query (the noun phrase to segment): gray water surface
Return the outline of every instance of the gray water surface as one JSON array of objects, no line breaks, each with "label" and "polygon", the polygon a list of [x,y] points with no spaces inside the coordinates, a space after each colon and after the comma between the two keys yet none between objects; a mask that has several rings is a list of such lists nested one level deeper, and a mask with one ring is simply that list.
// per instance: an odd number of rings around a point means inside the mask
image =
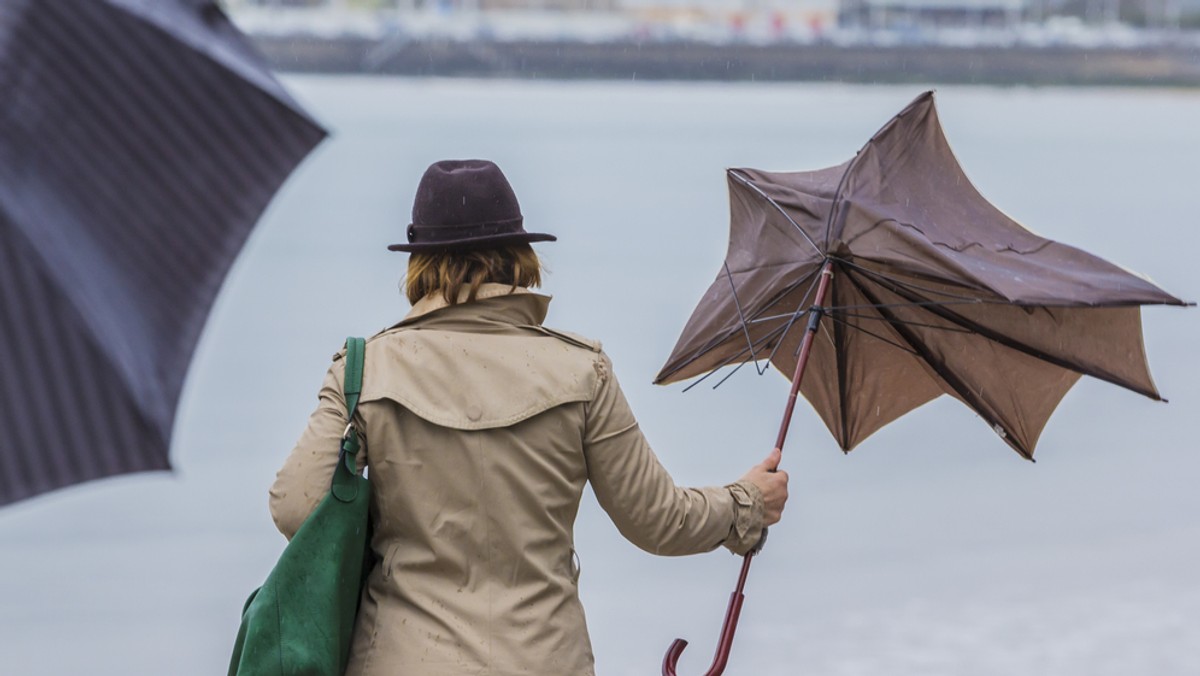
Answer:
[{"label": "gray water surface", "polygon": [[[648,385],[723,258],[728,225],[724,167],[808,170],[843,162],[920,89],[853,86],[506,82],[303,77],[287,83],[335,132],[283,189],[231,273],[195,358],[179,414],[172,456],[176,471],[101,481],[0,510],[0,674],[223,674],[245,595],[259,583],[284,545],[266,512],[266,489],[305,422],[330,356],[346,335],[371,334],[408,311],[396,288],[406,259],[383,248],[402,239],[415,184],[429,162],[450,157],[487,157],[502,165],[521,199],[528,230],[556,232],[560,242],[538,246],[550,266],[551,325],[602,339],[650,442],[681,484],[730,482],[769,451],[786,394],[786,378],[745,369],[717,390]],[[1148,352],[1165,405],[1087,378],[1070,393],[1045,430],[1034,465],[1022,460],[960,403],[941,399],[892,424],[844,457],[806,403],[798,407],[783,465],[792,475],[792,500],[764,555],[756,560],[729,673],[918,676],[1189,676],[1200,673],[1200,461],[1194,438],[1200,414],[1200,311],[1152,307],[1144,312]],[[1143,272],[1180,297],[1200,299],[1197,202],[1200,189],[1200,92],[949,88],[938,93],[941,118],[963,165],[983,194],[1028,227]],[[683,559],[654,558],[625,543],[589,494],[576,526],[584,596],[600,675],[656,674],[665,648],[678,635],[692,641],[679,670],[705,671],[740,560],[721,552]]]}]

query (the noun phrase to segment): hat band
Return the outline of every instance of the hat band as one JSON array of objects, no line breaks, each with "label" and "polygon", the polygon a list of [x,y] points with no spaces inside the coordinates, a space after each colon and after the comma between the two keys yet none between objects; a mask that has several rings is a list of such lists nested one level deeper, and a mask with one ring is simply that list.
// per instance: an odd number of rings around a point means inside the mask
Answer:
[{"label": "hat band", "polygon": [[432,243],[493,236],[494,235],[522,233],[523,217],[519,216],[515,218],[499,221],[458,225],[430,225],[410,224],[407,230],[407,238],[410,243]]}]

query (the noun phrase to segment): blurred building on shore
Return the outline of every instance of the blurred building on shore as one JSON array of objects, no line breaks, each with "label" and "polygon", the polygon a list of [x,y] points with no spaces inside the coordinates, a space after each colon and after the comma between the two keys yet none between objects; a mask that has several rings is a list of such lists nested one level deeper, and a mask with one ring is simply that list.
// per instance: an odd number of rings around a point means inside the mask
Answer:
[{"label": "blurred building on shore", "polygon": [[845,42],[987,44],[1101,44],[1134,47],[1181,30],[1200,29],[1200,0],[222,0],[254,32],[278,34],[292,31],[310,34],[422,34],[457,39],[521,39],[596,42],[629,41],[681,41],[766,44],[782,43]]},{"label": "blurred building on shore", "polygon": [[1200,28],[1200,0],[223,0],[238,24],[278,68],[295,72],[570,79],[729,80],[1038,84],[1200,86],[1200,31],[1189,28],[1189,11],[1195,10]]},{"label": "blurred building on shore", "polygon": [[588,42],[643,41],[689,41],[707,43],[809,43],[820,39],[836,24],[839,0],[223,0],[244,28],[253,33],[277,34],[290,32],[330,35],[358,34],[375,35],[399,33],[441,36],[450,39],[517,40],[558,40]]},{"label": "blurred building on shore", "polygon": [[1016,26],[1024,22],[1030,0],[841,0],[838,13],[838,23],[841,27],[880,30],[905,30],[925,28],[943,28],[952,27],[986,29],[1004,28]]}]

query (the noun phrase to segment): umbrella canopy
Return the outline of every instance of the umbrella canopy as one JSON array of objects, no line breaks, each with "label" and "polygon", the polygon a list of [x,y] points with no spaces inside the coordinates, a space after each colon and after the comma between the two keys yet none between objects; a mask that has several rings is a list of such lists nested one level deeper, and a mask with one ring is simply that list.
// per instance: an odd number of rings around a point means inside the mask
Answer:
[{"label": "umbrella canopy", "polygon": [[283,180],[325,134],[283,90],[237,30],[210,0],[0,0],[0,364],[0,429],[0,505],[74,483],[121,473],[168,468],[168,448],[178,399],[193,350],[221,282],[253,226]]},{"label": "umbrella canopy", "polygon": [[[812,343],[812,357],[800,388],[845,451],[901,415],[945,393],[970,406],[1016,451],[1031,461],[1039,435],[1056,406],[1081,374],[1091,375],[1159,400],[1143,347],[1139,305],[1184,303],[1144,278],[1080,250],[1033,234],[992,205],[971,185],[949,148],[930,92],[919,97],[884,126],[848,163],[818,171],[785,173],[730,169],[731,238],[724,266],[691,317],[655,383],[668,383],[710,372],[726,365],[766,359],[791,378],[809,314],[826,317]],[[813,308],[824,266],[833,273],[824,307]]]}]

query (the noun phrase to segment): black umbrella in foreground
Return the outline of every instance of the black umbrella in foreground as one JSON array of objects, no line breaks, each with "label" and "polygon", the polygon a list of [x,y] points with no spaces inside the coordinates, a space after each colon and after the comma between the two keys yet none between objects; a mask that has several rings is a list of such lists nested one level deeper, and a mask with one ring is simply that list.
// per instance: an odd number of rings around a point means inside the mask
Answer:
[{"label": "black umbrella in foreground", "polygon": [[168,451],[177,402],[195,344],[224,277],[253,226],[282,182],[325,134],[275,81],[263,62],[215,4],[198,0],[0,0],[0,430],[0,505],[80,482],[123,473],[169,468]]}]

